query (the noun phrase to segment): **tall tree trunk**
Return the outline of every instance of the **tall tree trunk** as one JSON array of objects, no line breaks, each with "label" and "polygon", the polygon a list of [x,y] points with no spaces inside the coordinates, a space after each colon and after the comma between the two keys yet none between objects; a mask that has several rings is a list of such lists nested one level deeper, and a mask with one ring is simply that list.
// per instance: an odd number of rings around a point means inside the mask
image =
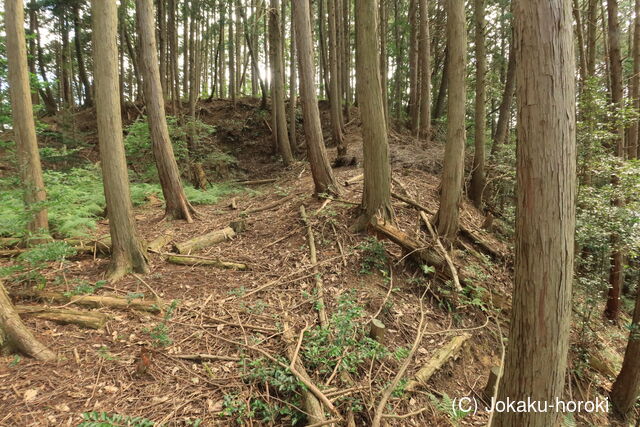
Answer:
[{"label": "tall tree trunk", "polygon": [[315,86],[314,81],[314,56],[308,0],[298,0],[293,8],[293,18],[298,56],[297,54],[300,78],[300,98],[303,115],[305,140],[316,194],[324,193],[339,194],[339,189],[332,172],[325,149]]},{"label": "tall tree trunk", "polygon": [[631,413],[640,395],[640,292],[637,292],[635,307],[633,318],[630,328],[630,332],[623,362],[622,368],[613,385],[610,396],[615,409],[619,415],[625,418]]},{"label": "tall tree trunk", "polygon": [[61,51],[61,77],[63,106],[67,109],[73,108],[74,104],[72,92],[71,62],[69,52],[70,52],[69,35],[69,30],[66,7],[63,6],[59,18],[59,22],[62,42]]},{"label": "tall tree trunk", "polygon": [[219,81],[219,91],[218,95],[221,99],[226,97],[226,76],[225,43],[225,26],[226,22],[225,18],[226,14],[226,10],[223,2],[221,2],[220,17],[221,15],[219,26],[220,26],[219,43],[218,51],[219,55],[218,73]]},{"label": "tall tree trunk", "polygon": [[118,91],[118,54],[116,42],[117,12],[115,1],[92,0],[93,55],[98,136],[103,175],[104,187],[112,246],[111,262],[109,266],[107,276],[111,281],[115,281],[132,270],[139,273],[148,273],[146,254],[137,232],[133,214],[122,135],[122,125]]},{"label": "tall tree trunk", "polygon": [[236,66],[235,62],[236,58],[234,33],[233,22],[233,9],[232,6],[229,10],[228,33],[229,40],[228,45],[228,54],[229,58],[228,62],[229,68],[229,95],[235,108],[237,100],[236,97],[237,82],[236,79]]},{"label": "tall tree trunk", "polygon": [[[27,57],[24,27],[24,12],[22,0],[5,0],[5,16],[6,50],[8,69],[8,79],[11,102],[11,111],[18,161],[18,167],[24,191],[25,211],[29,219],[28,229],[31,234],[40,234],[48,232],[48,218],[46,209],[43,205],[46,196],[36,135],[31,98],[30,82],[27,65]],[[34,244],[41,239],[34,239]]]},{"label": "tall tree trunk", "polygon": [[400,19],[399,0],[394,0],[394,38],[395,44],[394,48],[395,52],[395,59],[394,84],[393,105],[394,115],[396,119],[400,119],[402,117],[403,109],[403,86],[404,77],[402,71],[404,67],[404,46],[401,34],[399,21]]},{"label": "tall tree trunk", "polygon": [[351,27],[350,23],[351,7],[351,0],[341,0],[342,6],[342,13],[343,31],[342,29],[341,34],[343,57],[342,77],[343,95],[344,116],[348,121],[349,117],[349,111],[352,100],[352,92],[350,80],[351,68],[352,67],[351,58],[352,47],[350,42],[351,38]]},{"label": "tall tree trunk", "polygon": [[409,54],[409,102],[408,109],[410,128],[413,134],[416,134],[418,130],[418,123],[419,113],[418,109],[420,104],[419,85],[419,74],[418,70],[419,64],[419,33],[418,0],[409,0]]},{"label": "tall tree trunk", "polygon": [[[607,0],[609,54],[611,83],[611,101],[615,108],[623,108],[623,91],[622,62],[620,44],[620,30],[618,16],[618,0]],[[619,313],[621,291],[624,280],[624,257],[620,249],[621,241],[620,237],[617,233],[613,233],[610,239],[611,249],[608,299],[605,310],[605,315],[609,320],[617,321]],[[612,126],[614,137],[612,142],[614,154],[621,159],[625,158],[624,141],[624,127],[614,115]],[[615,198],[611,203],[616,207],[622,207],[623,201],[619,198]],[[611,182],[614,188],[619,186],[619,178],[614,175]]]},{"label": "tall tree trunk", "polygon": [[390,193],[391,173],[389,161],[389,150],[380,81],[380,75],[378,53],[377,7],[371,7],[371,2],[367,0],[356,0],[355,16],[356,20],[356,87],[358,104],[360,108],[362,124],[364,180],[364,188],[361,209],[362,213],[352,228],[356,230],[362,230],[376,214],[384,220],[392,221],[394,216],[393,210],[390,200]]},{"label": "tall tree trunk", "polygon": [[259,73],[259,68],[260,70],[257,48],[258,45],[257,40],[257,25],[256,18],[252,17],[253,20],[251,32],[249,32],[249,26],[248,21],[242,7],[240,7],[239,0],[236,0],[236,7],[238,10],[244,26],[246,30],[244,33],[248,51],[252,67],[252,82],[254,78],[258,81],[261,91],[262,96],[261,107],[262,109],[266,109],[267,103],[267,91],[265,83]]},{"label": "tall tree trunk", "polygon": [[84,59],[84,56],[82,52],[82,42],[80,39],[81,33],[81,29],[79,11],[79,4],[76,3],[72,6],[74,30],[75,35],[74,39],[75,51],[77,60],[79,77],[84,89],[85,106],[92,106],[93,102],[91,90],[91,85],[87,76]]},{"label": "tall tree trunk", "polygon": [[165,0],[157,0],[157,12],[158,32],[159,66],[160,81],[162,86],[162,92],[164,100],[167,100],[168,89],[167,78],[168,73],[167,60],[167,13]]},{"label": "tall tree trunk", "polygon": [[447,13],[448,69],[449,92],[448,101],[447,140],[445,149],[439,209],[434,219],[439,234],[453,242],[458,231],[459,207],[461,200],[464,175],[464,151],[466,139],[465,120],[465,101],[466,97],[465,80],[466,56],[466,36],[464,3],[457,0],[447,0]]},{"label": "tall tree trunk", "polygon": [[33,0],[31,4],[32,13],[30,13],[30,18],[33,22],[35,36],[37,55],[37,59],[40,76],[45,84],[45,89],[39,93],[43,99],[47,113],[51,115],[55,114],[57,110],[57,105],[56,100],[48,80],[44,58],[44,53],[41,45],[41,41],[37,11],[37,3]]},{"label": "tall tree trunk", "polygon": [[[295,3],[291,1],[290,8],[291,31],[290,38],[291,36],[290,45],[290,63],[289,76],[290,80],[289,85],[289,119],[290,143],[293,152],[297,151],[296,119],[296,87],[297,83],[296,68],[296,58],[297,54],[296,49],[296,37],[294,34],[294,27]],[[309,39],[311,39],[311,35],[309,33]],[[306,9],[308,10],[308,4]]]},{"label": "tall tree trunk", "polygon": [[486,52],[485,43],[485,11],[484,0],[475,0],[474,14],[475,22],[476,77],[475,100],[475,111],[474,154],[472,176],[470,187],[470,197],[476,208],[481,209],[484,188],[486,183],[485,176],[485,150],[486,128],[486,85],[485,81],[487,70]]},{"label": "tall tree trunk", "polygon": [[338,153],[338,157],[346,155],[347,150],[344,141],[343,131],[341,123],[342,113],[340,96],[339,77],[338,65],[339,51],[337,41],[337,28],[336,7],[335,0],[329,0],[329,57],[330,76],[329,81],[330,91],[329,89],[330,114],[332,134],[332,138],[337,148]]},{"label": "tall tree trunk", "polygon": [[160,182],[166,204],[165,215],[170,218],[179,219],[184,219],[188,222],[193,222],[192,214],[194,210],[186,198],[170,139],[166,120],[163,91],[158,64],[158,59],[155,41],[153,5],[153,0],[136,0],[136,18],[138,32],[140,39],[140,62],[144,86],[143,86],[147,116],[152,141],[152,145]]},{"label": "tall tree trunk", "polygon": [[[36,62],[37,55],[36,36],[37,27],[36,14],[36,10],[37,6],[35,0],[31,0],[28,5],[29,25],[29,34],[30,36],[28,42],[28,68],[30,74],[37,75]],[[39,104],[39,91],[32,91],[31,96],[33,106]]]},{"label": "tall tree trunk", "polygon": [[587,21],[587,51],[586,55],[587,57],[586,64],[588,76],[593,76],[595,74],[597,30],[597,22],[598,0],[588,0]]},{"label": "tall tree trunk", "polygon": [[[518,106],[517,197],[513,304],[509,340],[505,358],[504,371],[498,394],[498,400],[550,402],[563,395],[569,343],[574,247],[576,184],[575,109],[575,64],[570,1],[520,0],[514,3]],[[493,426],[550,426],[558,424],[559,411],[550,410],[539,412],[502,412],[493,414]]]},{"label": "tall tree trunk", "polygon": [[431,40],[429,28],[428,0],[419,0],[420,12],[420,33],[419,48],[420,70],[420,100],[419,117],[418,121],[419,125],[419,135],[425,138],[429,138],[430,134],[431,118]]},{"label": "tall tree trunk", "polygon": [[173,114],[176,114],[177,108],[177,104],[179,100],[179,82],[178,59],[179,54],[177,37],[176,16],[176,5],[175,0],[168,0],[168,18],[167,29],[170,54],[168,55],[170,76],[169,83],[172,105],[172,110]]},{"label": "tall tree trunk", "polygon": [[441,118],[443,116],[445,107],[445,103],[447,96],[449,81],[449,60],[450,52],[448,47],[446,47],[445,52],[444,65],[442,70],[440,83],[438,92],[436,100],[433,111],[433,119],[434,121]]},{"label": "tall tree trunk", "polygon": [[[325,11],[327,2],[332,0],[318,0],[318,13],[319,39],[318,37],[320,54],[320,79],[321,93],[324,94],[325,98],[330,98],[329,68],[328,63],[329,62],[327,50],[326,31],[326,15]],[[321,89],[324,88],[324,91]]]},{"label": "tall tree trunk", "polygon": [[380,22],[379,26],[380,30],[380,56],[381,83],[385,121],[388,127],[389,122],[388,83],[388,64],[387,41],[388,18],[387,11],[387,0],[379,0],[379,16]]},{"label": "tall tree trunk", "polygon": [[[640,0],[635,0],[635,14],[633,36],[632,54],[633,62],[633,74],[631,78],[631,86],[630,93],[631,105],[636,113],[640,113]],[[629,129],[627,145],[627,157],[630,159],[638,158],[639,121],[635,118]]]},{"label": "tall tree trunk", "polygon": [[573,0],[573,14],[575,21],[575,30],[577,39],[578,49],[578,59],[580,76],[581,80],[584,80],[587,74],[587,61],[585,49],[583,30],[579,0]]},{"label": "tall tree trunk", "polygon": [[499,114],[494,138],[491,151],[491,156],[493,157],[498,154],[502,146],[507,142],[508,130],[508,126],[511,116],[511,106],[515,91],[516,82],[515,79],[516,72],[515,53],[514,47],[512,42],[509,53],[505,85],[501,102],[499,109]]},{"label": "tall tree trunk", "polygon": [[189,55],[191,46],[189,45],[190,37],[189,21],[190,13],[189,0],[185,0],[182,10],[183,26],[183,73],[182,90],[184,98],[188,98],[190,93],[189,87],[190,69],[189,71],[190,60]]},{"label": "tall tree trunk", "polygon": [[282,47],[280,11],[280,4],[279,0],[271,0],[269,14],[269,47],[271,54],[271,69],[273,82],[272,87],[272,113],[275,117],[276,128],[272,130],[276,133],[277,139],[277,145],[286,167],[294,161],[288,136],[286,120],[286,112],[284,102],[284,85],[282,51]]}]

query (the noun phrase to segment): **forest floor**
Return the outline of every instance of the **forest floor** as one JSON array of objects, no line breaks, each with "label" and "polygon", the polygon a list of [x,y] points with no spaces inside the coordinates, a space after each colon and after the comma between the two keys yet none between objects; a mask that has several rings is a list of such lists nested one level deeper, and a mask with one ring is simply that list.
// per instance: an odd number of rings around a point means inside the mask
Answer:
[{"label": "forest floor", "polygon": [[[0,426],[71,426],[102,412],[143,418],[166,425],[290,425],[297,415],[299,399],[289,376],[269,364],[267,355],[280,360],[288,354],[282,330],[292,328],[296,337],[307,330],[299,355],[312,380],[342,412],[352,406],[356,425],[369,425],[382,392],[396,376],[419,332],[422,312],[424,334],[403,378],[386,405],[387,425],[485,425],[488,415],[483,411],[465,416],[452,408],[452,401],[466,396],[480,401],[491,368],[500,364],[502,354],[501,337],[507,335],[513,265],[509,241],[481,229],[485,217],[465,199],[460,212],[461,223],[480,234],[501,257],[494,257],[463,236],[450,254],[468,291],[457,297],[451,286],[427,275],[394,242],[371,240],[372,233],[353,234],[350,230],[362,192],[362,181],[347,186],[343,183],[363,172],[358,165],[333,169],[344,194],[332,202],[312,197],[312,180],[308,164],[302,160],[285,169],[272,155],[269,133],[254,104],[242,101],[234,111],[226,100],[200,104],[200,119],[217,127],[214,143],[237,158],[237,168],[245,179],[275,178],[275,182],[251,186],[222,198],[215,205],[199,206],[200,219],[192,223],[163,220],[162,202],[153,198],[135,210],[136,223],[145,242],[172,232],[171,242],[156,253],[149,253],[151,273],[143,276],[130,276],[96,290],[94,295],[141,296],[150,301],[163,300],[164,315],[126,309],[96,308],[110,318],[102,329],[93,330],[27,317],[26,323],[61,359],[56,363],[42,363],[26,358],[0,357]],[[417,142],[409,136],[392,133],[390,140],[395,192],[406,195],[436,212],[442,144]],[[221,229],[238,220],[244,220],[247,228],[234,238],[198,252],[197,256],[248,264],[248,271],[226,270],[208,266],[181,266],[166,262],[176,243]],[[50,279],[46,291],[70,292],[75,282],[95,282],[103,277],[108,258],[90,254],[50,266],[41,274]],[[413,392],[403,389],[409,379],[455,337],[471,335],[457,355],[449,359],[428,381]],[[413,207],[394,198],[397,226],[426,246],[434,243]],[[603,396],[611,378],[591,372],[582,378],[572,373],[569,390],[583,400]],[[342,345],[319,334],[315,277],[321,276],[324,286],[324,305],[333,335],[345,334]],[[386,325],[385,353],[376,352],[362,337],[373,315]],[[315,236],[319,261],[317,274],[310,263],[307,232],[299,214],[304,204]],[[357,119],[346,126],[349,151],[361,161],[361,140]],[[333,369],[336,361],[351,360],[351,385]],[[605,415],[591,414],[580,421],[601,425],[609,423]],[[143,347],[150,362],[145,372],[137,372]],[[108,235],[107,219],[100,220],[94,237]],[[619,329],[620,339],[612,344],[619,357],[625,332]],[[12,294],[26,285],[5,283]],[[271,208],[252,213],[244,212],[272,204]],[[52,280],[63,272],[64,280],[56,285]],[[583,359],[574,354],[572,368]],[[0,258],[0,266],[15,262]]]}]

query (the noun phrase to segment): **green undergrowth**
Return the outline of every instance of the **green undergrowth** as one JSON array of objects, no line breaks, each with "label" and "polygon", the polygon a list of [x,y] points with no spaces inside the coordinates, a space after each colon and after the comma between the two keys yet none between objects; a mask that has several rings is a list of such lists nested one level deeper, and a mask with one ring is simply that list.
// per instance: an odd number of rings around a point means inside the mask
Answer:
[{"label": "green undergrowth", "polygon": [[[94,167],[69,169],[63,172],[49,170],[44,172],[45,187],[47,192],[47,200],[45,204],[48,211],[50,230],[57,237],[74,237],[89,233],[96,225],[96,221],[103,217],[105,209],[105,202],[101,175],[98,169]],[[18,178],[13,177],[0,179],[0,236],[23,237],[26,231],[27,216],[25,213],[20,182]],[[185,191],[192,204],[212,204],[217,202],[219,198],[237,191],[238,187],[230,183],[214,183],[204,192],[185,184]],[[134,206],[142,205],[152,195],[162,200],[162,192],[159,184],[133,182],[129,185]]]}]

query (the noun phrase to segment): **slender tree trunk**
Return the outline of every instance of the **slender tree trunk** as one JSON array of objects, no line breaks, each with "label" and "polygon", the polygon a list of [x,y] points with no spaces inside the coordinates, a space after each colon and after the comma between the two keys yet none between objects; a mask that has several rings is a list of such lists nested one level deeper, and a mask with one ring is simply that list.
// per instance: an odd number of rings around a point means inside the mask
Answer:
[{"label": "slender tree trunk", "polygon": [[419,86],[419,15],[418,0],[409,0],[409,54],[409,102],[408,109],[410,128],[413,134],[416,134],[418,130],[419,108],[420,103]]},{"label": "slender tree trunk", "polygon": [[466,97],[465,80],[466,56],[466,37],[464,3],[457,0],[447,0],[447,23],[448,55],[449,66],[448,70],[449,92],[448,102],[447,139],[445,150],[439,209],[434,220],[440,235],[445,237],[451,241],[455,240],[458,231],[459,207],[461,200],[464,175],[464,149],[466,140],[465,121],[465,101]]},{"label": "slender tree trunk", "polygon": [[598,0],[588,0],[587,21],[587,57],[586,64],[588,76],[592,76],[595,74],[596,52],[597,23]]},{"label": "slender tree trunk", "polygon": [[632,411],[640,395],[640,292],[637,292],[635,308],[632,322],[630,328],[630,332],[623,362],[622,368],[613,385],[610,396],[615,409],[623,418],[627,418]]},{"label": "slender tree trunk", "polygon": [[37,11],[37,3],[32,0],[32,15],[30,12],[30,18],[33,22],[35,37],[37,55],[37,59],[40,76],[45,84],[45,89],[40,93],[45,105],[48,114],[53,115],[57,112],[57,105],[55,97],[51,89],[47,75],[44,57],[44,53],[41,45],[41,41]]},{"label": "slender tree trunk", "polygon": [[289,88],[289,118],[290,142],[293,152],[297,151],[296,119],[296,86],[297,82],[296,71],[296,38],[294,34],[294,15],[295,3],[291,2],[290,6],[291,10],[290,12],[291,26],[290,55],[290,64],[289,75],[290,79]]},{"label": "slender tree trunk", "polygon": [[168,89],[167,68],[168,70],[167,61],[167,37],[168,33],[167,28],[167,12],[165,2],[165,0],[157,0],[158,8],[157,6],[158,36],[159,62],[159,68],[160,80],[162,87],[162,92],[164,100],[167,100]]},{"label": "slender tree trunk", "polygon": [[361,209],[362,213],[352,228],[356,230],[362,230],[377,214],[383,220],[393,221],[394,214],[390,199],[390,193],[391,173],[389,161],[389,149],[381,88],[378,52],[378,33],[377,28],[378,20],[376,7],[371,7],[371,2],[364,0],[356,0],[355,16],[356,20],[356,87],[358,104],[360,108],[362,122],[364,181],[364,188]]},{"label": "slender tree trunk", "polygon": [[228,54],[229,58],[228,62],[229,68],[229,95],[235,108],[237,100],[236,97],[237,82],[236,81],[237,74],[236,73],[235,55],[236,55],[235,49],[235,45],[233,21],[233,8],[229,8],[228,35],[229,39],[228,46]]},{"label": "slender tree trunk", "polygon": [[294,161],[288,136],[286,120],[286,112],[284,102],[284,85],[282,51],[281,26],[280,11],[280,4],[279,0],[271,0],[269,14],[269,32],[271,59],[271,69],[273,81],[272,88],[272,113],[275,117],[276,128],[272,130],[277,134],[277,145],[282,156],[285,167]]},{"label": "slender tree trunk", "polygon": [[[631,85],[630,94],[631,104],[636,113],[640,113],[640,0],[635,0],[635,16],[634,23],[632,52],[633,64],[633,74],[631,77]],[[627,145],[627,157],[630,159],[638,158],[639,121],[635,118],[629,129]]]},{"label": "slender tree trunk", "polygon": [[73,108],[74,104],[72,92],[72,87],[71,64],[69,52],[70,48],[69,39],[69,31],[68,27],[66,7],[63,7],[59,17],[62,43],[61,50],[61,79],[63,103],[64,108],[69,109]]},{"label": "slender tree trunk", "polygon": [[318,0],[318,5],[319,11],[318,13],[319,29],[320,71],[321,78],[320,79],[321,89],[324,88],[324,91],[320,90],[326,98],[330,98],[330,89],[328,63],[329,62],[327,50],[326,31],[326,13],[325,15],[326,2],[332,0]]},{"label": "slender tree trunk", "polygon": [[262,97],[261,108],[266,110],[267,102],[267,91],[265,83],[259,73],[259,66],[258,53],[256,49],[258,45],[257,40],[257,31],[255,17],[251,18],[254,20],[252,26],[251,35],[249,32],[249,27],[246,15],[239,4],[239,0],[237,0],[236,6],[240,14],[245,30],[245,39],[252,67],[252,82],[254,78],[258,81],[261,91]]},{"label": "slender tree trunk", "polygon": [[337,24],[335,0],[329,0],[329,63],[330,73],[329,84],[330,88],[329,93],[332,138],[337,148],[338,153],[338,157],[346,155],[347,150],[344,141],[344,137],[341,122],[342,113],[340,97],[339,77],[338,66],[339,51],[337,41]]},{"label": "slender tree trunk", "polygon": [[575,21],[575,30],[577,39],[578,49],[578,59],[580,76],[581,80],[584,80],[587,74],[587,63],[584,40],[583,30],[579,0],[573,0],[573,14]]},{"label": "slender tree trunk", "polygon": [[87,76],[84,60],[84,56],[82,52],[82,42],[80,39],[81,31],[79,11],[79,4],[73,4],[73,20],[75,36],[74,41],[76,55],[78,67],[78,72],[80,80],[84,89],[85,105],[88,106],[93,106],[93,101],[91,91],[91,85]]},{"label": "slender tree trunk", "polygon": [[184,98],[188,98],[190,93],[189,88],[189,83],[190,71],[189,67],[190,63],[190,50],[191,46],[189,44],[190,38],[189,17],[190,13],[189,0],[185,0],[182,10],[183,12],[182,16],[183,20],[183,79],[182,90]]},{"label": "slender tree trunk", "polygon": [[118,53],[116,44],[117,12],[115,1],[92,0],[92,11],[93,55],[98,135],[104,185],[112,247],[112,256],[107,275],[111,281],[116,281],[131,270],[140,273],[148,272],[146,255],[136,229],[133,214],[122,135],[122,126],[118,95]]},{"label": "slender tree trunk", "polygon": [[[520,0],[514,3],[518,104],[517,200],[515,250],[515,273],[510,336],[505,358],[504,373],[499,387],[498,400],[504,402],[508,398],[514,401],[527,400],[552,403],[563,395],[569,343],[574,249],[576,182],[575,111],[575,64],[570,1]],[[559,411],[503,412],[493,414],[493,426],[553,426],[559,423]]]},{"label": "slender tree trunk", "polygon": [[443,66],[439,88],[438,93],[433,111],[433,120],[439,119],[443,116],[445,107],[445,103],[447,96],[449,81],[449,60],[450,52],[448,47],[446,47],[445,50],[444,66]]},{"label": "slender tree trunk", "polygon": [[[24,196],[25,210],[29,219],[28,229],[31,234],[46,234],[48,230],[48,218],[46,209],[43,205],[46,196],[36,135],[27,62],[27,57],[24,26],[24,12],[22,0],[5,0],[5,16],[6,50],[8,69],[8,79],[11,102],[11,111],[18,161],[18,168],[24,190]],[[35,244],[41,240],[37,238],[30,242]]]},{"label": "slender tree trunk", "polygon": [[476,77],[475,100],[475,119],[474,146],[475,150],[473,164],[472,177],[470,187],[470,197],[476,208],[481,209],[484,189],[486,183],[485,176],[485,150],[486,128],[486,87],[485,79],[487,71],[487,67],[485,41],[485,11],[484,0],[475,0],[474,14],[475,22]]},{"label": "slender tree trunk", "polygon": [[177,104],[180,98],[179,93],[179,81],[178,58],[179,54],[178,47],[178,34],[176,24],[176,5],[175,0],[168,0],[168,10],[169,14],[168,19],[168,37],[170,52],[169,58],[171,79],[169,79],[170,93],[171,91],[172,111],[175,115],[177,111]]},{"label": "slender tree trunk", "polygon": [[420,12],[420,33],[419,48],[420,70],[420,103],[418,124],[419,128],[419,135],[425,138],[429,138],[430,134],[431,118],[431,40],[429,28],[428,0],[419,0]]},{"label": "slender tree trunk", "polygon": [[512,42],[509,53],[505,85],[501,103],[499,107],[499,114],[493,144],[492,143],[491,156],[493,157],[498,154],[502,146],[507,142],[508,130],[508,125],[511,115],[511,109],[512,101],[514,96],[516,83],[515,78],[516,73],[515,52]]},{"label": "slender tree trunk", "polygon": [[316,194],[324,193],[339,194],[339,189],[332,172],[324,145],[315,85],[314,80],[314,56],[308,0],[298,0],[293,8],[298,62],[300,78],[300,97],[304,122],[304,132],[308,155]]},{"label": "slender tree trunk", "polygon": [[[37,54],[36,39],[37,24],[35,15],[37,6],[35,0],[31,0],[28,5],[29,25],[29,34],[30,36],[28,42],[28,69],[31,74],[35,75],[37,74],[36,63]],[[39,103],[39,92],[34,90],[31,94],[32,104],[37,106]]]},{"label": "slender tree trunk", "polygon": [[388,128],[389,123],[388,86],[388,71],[387,34],[388,25],[387,4],[387,0],[379,0],[379,16],[380,22],[379,26],[380,30],[380,60],[381,82],[385,120]]},{"label": "slender tree trunk", "polygon": [[193,222],[192,215],[194,211],[186,198],[169,136],[166,120],[163,91],[158,66],[158,58],[156,49],[153,14],[153,0],[136,0],[136,9],[137,27],[140,40],[140,63],[143,76],[145,102],[154,155],[161,185],[166,205],[165,214],[168,218],[184,219],[188,222]]},{"label": "slender tree trunk", "polygon": [[219,26],[220,24],[220,31],[219,46],[218,50],[219,54],[219,67],[218,71],[219,81],[219,92],[218,96],[221,98],[226,98],[226,80],[225,73],[226,75],[225,52],[225,22],[226,10],[223,3],[219,3],[221,4],[220,15],[221,16]]},{"label": "slender tree trunk", "polygon": [[[607,5],[609,53],[611,84],[611,98],[614,108],[623,108],[623,93],[622,62],[620,44],[620,30],[618,16],[618,0],[608,0]],[[620,307],[620,296],[624,279],[624,256],[620,250],[621,240],[617,233],[613,233],[610,239],[611,249],[608,299],[606,304],[605,315],[609,320],[617,321]],[[612,126],[614,137],[612,142],[614,154],[623,160],[625,155],[624,144],[624,127],[614,116]],[[611,203],[617,207],[621,207],[623,203],[622,199],[616,198]],[[614,175],[611,182],[614,188],[619,186],[619,178]]]}]

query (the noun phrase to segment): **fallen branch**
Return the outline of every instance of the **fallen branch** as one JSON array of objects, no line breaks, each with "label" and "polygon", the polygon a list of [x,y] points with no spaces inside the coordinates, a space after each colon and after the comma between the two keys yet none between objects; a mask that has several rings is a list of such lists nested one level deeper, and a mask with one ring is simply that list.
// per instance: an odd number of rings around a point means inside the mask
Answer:
[{"label": "fallen branch", "polygon": [[147,247],[147,251],[156,253],[160,252],[162,248],[170,243],[173,239],[173,232],[167,232],[160,235],[150,242],[148,243]]},{"label": "fallen branch", "polygon": [[419,264],[426,264],[433,267],[437,270],[441,270],[445,263],[444,258],[435,250],[426,247],[415,239],[403,231],[388,223],[384,223],[374,218],[370,224],[371,229],[399,245],[408,252],[410,257]]},{"label": "fallen branch", "polygon": [[101,329],[109,317],[102,313],[87,312],[65,309],[40,307],[34,306],[16,305],[16,312],[22,316],[28,316],[51,321],[61,324],[71,324],[90,329]]},{"label": "fallen branch", "polygon": [[248,270],[247,264],[225,261],[213,258],[208,258],[188,256],[168,256],[167,261],[174,264],[192,266],[210,266],[224,269],[241,270]]},{"label": "fallen branch", "polygon": [[13,348],[40,361],[53,361],[57,358],[54,353],[37,340],[31,331],[23,323],[10,300],[4,285],[0,281],[0,349],[6,348],[10,350]]},{"label": "fallen branch", "polygon": [[235,184],[247,186],[252,185],[258,185],[276,182],[278,180],[274,178],[270,179],[251,180],[243,181],[235,181]]},{"label": "fallen branch", "polygon": [[[484,251],[496,258],[502,259],[506,257],[506,255],[495,249],[495,247],[484,239],[475,231],[460,223],[459,225],[461,234],[468,238],[472,241]],[[391,196],[406,203],[419,211],[423,211],[430,215],[434,215],[434,212],[425,206],[420,204],[406,196],[404,196],[395,192],[391,192]]]},{"label": "fallen branch", "polygon": [[445,259],[449,267],[455,288],[458,292],[462,292],[463,290],[459,280],[456,268],[453,262],[449,256],[446,250],[440,241],[438,236],[434,230],[431,224],[424,211],[420,211],[420,215],[423,221],[427,227],[435,243],[441,254]]},{"label": "fallen branch", "polygon": [[183,242],[175,244],[177,251],[181,254],[189,254],[204,248],[206,248],[230,239],[236,236],[235,231],[230,227],[225,227],[224,229],[215,231]]},{"label": "fallen branch", "polygon": [[282,206],[286,202],[293,198],[298,194],[292,194],[287,196],[266,205],[259,207],[245,210],[240,214],[246,215],[272,209],[272,208]]},{"label": "fallen branch", "polygon": [[318,272],[317,259],[317,255],[313,231],[307,216],[305,206],[301,204],[300,208],[300,212],[302,220],[307,230],[307,238],[309,247],[310,259],[314,274],[317,293],[318,309],[318,313],[321,326],[326,327],[328,323],[324,300],[324,290],[322,278]]},{"label": "fallen branch", "polygon": [[439,349],[429,361],[415,375],[414,379],[408,382],[405,390],[411,392],[421,385],[425,385],[432,376],[436,372],[450,359],[455,358],[465,342],[472,336],[469,334],[464,334],[455,337],[443,347]]},{"label": "fallen branch", "polygon": [[352,185],[364,179],[364,174],[360,174],[356,176],[349,179],[344,182],[344,185],[347,186]]},{"label": "fallen branch", "polygon": [[79,295],[68,297],[61,293],[46,291],[12,291],[11,295],[15,297],[24,298],[28,298],[68,305],[75,305],[93,308],[107,307],[117,309],[131,309],[155,313],[161,312],[160,303],[146,301],[140,298],[126,298],[111,296]]},{"label": "fallen branch", "polygon": [[199,362],[206,361],[239,361],[241,358],[230,356],[225,356],[206,354],[180,354],[176,355],[171,355],[171,356],[179,359],[188,360]]},{"label": "fallen branch", "polygon": [[[294,375],[300,379],[304,383],[313,385],[311,379],[301,361],[297,356],[298,348],[296,344],[292,329],[285,324],[284,327],[283,338],[286,344],[288,356],[291,361],[289,368]],[[326,419],[322,406],[317,395],[309,390],[301,390],[303,399],[303,403],[305,410],[308,415],[308,422],[312,424],[323,423]],[[324,397],[323,402],[328,409],[333,406],[326,396],[323,395],[315,385],[313,387]],[[306,387],[310,389],[311,387]]]},{"label": "fallen branch", "polygon": [[393,380],[384,391],[376,408],[374,418],[372,424],[373,427],[379,427],[388,401],[392,393],[396,388],[409,366],[422,340],[425,330],[425,311],[423,305],[423,301],[426,289],[420,300],[420,319],[416,335],[412,347]]}]

